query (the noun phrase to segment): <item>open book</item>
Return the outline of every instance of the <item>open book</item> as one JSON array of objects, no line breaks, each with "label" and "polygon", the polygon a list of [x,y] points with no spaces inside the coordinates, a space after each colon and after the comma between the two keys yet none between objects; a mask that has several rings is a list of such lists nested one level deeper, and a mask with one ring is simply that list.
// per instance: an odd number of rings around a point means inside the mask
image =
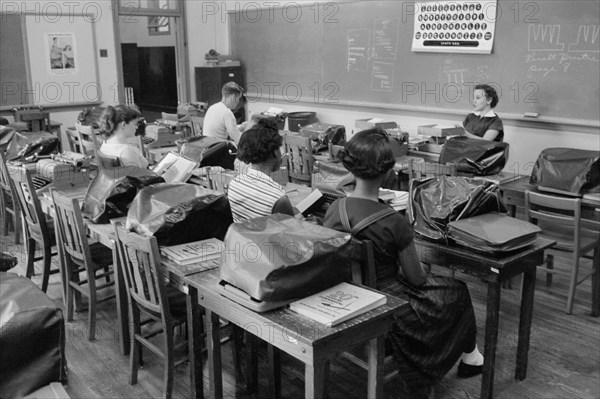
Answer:
[{"label": "open book", "polygon": [[369,289],[363,288],[347,283],[341,283],[333,287],[305,298],[290,303],[290,309],[295,312],[330,327],[355,317],[386,303],[387,299],[385,295]]},{"label": "open book", "polygon": [[152,170],[157,174],[164,178],[165,182],[170,183],[186,182],[192,174],[192,171],[198,166],[198,162],[190,159],[182,155],[172,152],[168,152]]}]

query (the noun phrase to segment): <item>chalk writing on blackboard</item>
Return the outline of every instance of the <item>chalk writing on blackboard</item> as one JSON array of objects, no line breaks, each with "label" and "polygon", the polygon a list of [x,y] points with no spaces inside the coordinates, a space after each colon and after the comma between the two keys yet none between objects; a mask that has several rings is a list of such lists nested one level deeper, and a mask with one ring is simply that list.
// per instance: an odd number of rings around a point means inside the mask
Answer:
[{"label": "chalk writing on blackboard", "polygon": [[368,52],[370,41],[370,31],[366,29],[347,30],[347,71],[367,71],[368,63]]},{"label": "chalk writing on blackboard", "polygon": [[375,20],[374,37],[373,58],[380,60],[396,60],[398,33],[399,18],[393,18],[391,19],[379,19]]},{"label": "chalk writing on blackboard", "polygon": [[528,66],[527,73],[527,78],[548,77],[558,73],[568,73],[587,64],[597,64],[600,60],[599,54],[600,50],[598,37],[600,30],[599,25],[580,25],[578,31],[576,40],[568,45],[568,51],[563,51],[565,47],[561,34],[561,25],[536,25],[532,24],[529,28],[528,47],[529,53],[525,55],[525,61]]},{"label": "chalk writing on blackboard", "polygon": [[380,62],[377,61],[373,62],[372,73],[371,88],[376,91],[384,91],[391,92],[393,87],[394,67],[393,63]]}]

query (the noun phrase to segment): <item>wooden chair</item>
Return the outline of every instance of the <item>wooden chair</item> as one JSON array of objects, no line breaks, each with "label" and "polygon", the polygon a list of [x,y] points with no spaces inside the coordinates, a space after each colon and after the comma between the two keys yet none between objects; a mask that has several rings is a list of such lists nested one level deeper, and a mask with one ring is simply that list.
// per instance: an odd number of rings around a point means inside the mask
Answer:
[{"label": "wooden chair", "polygon": [[[141,344],[164,360],[165,364],[164,381],[164,397],[171,398],[175,365],[185,362],[186,358],[175,360],[175,352],[187,348],[187,342],[181,342],[175,345],[174,327],[186,321],[186,296],[173,288],[166,285],[157,242],[155,237],[144,237],[124,229],[121,223],[115,223],[116,243],[120,260],[119,264],[122,270],[127,285],[130,320],[130,337],[132,345],[130,356],[131,375],[129,380],[132,385],[137,383],[137,373],[141,358]],[[161,328],[144,330],[148,334],[143,334],[141,326],[141,315],[142,313]],[[163,350],[151,342],[150,337],[163,333]]]},{"label": "wooden chair", "polygon": [[15,113],[15,122],[23,122],[27,124],[27,130],[31,132],[44,131],[49,131],[51,126],[49,112],[46,112],[38,110],[16,110]]},{"label": "wooden chair", "polygon": [[18,201],[14,193],[13,183],[9,175],[6,165],[6,157],[3,151],[0,150],[0,216],[3,222],[3,235],[8,235],[10,227],[15,233],[15,244],[20,244],[21,240],[21,235],[22,225]]},{"label": "wooden chair", "polygon": [[288,169],[291,182],[305,184],[311,187],[311,179],[313,171],[314,157],[313,159],[311,140],[309,138],[298,135],[285,135],[283,138],[284,147],[287,158]]},{"label": "wooden chair", "polygon": [[99,168],[104,169],[108,169],[117,167],[121,166],[120,159],[116,156],[109,155],[99,150],[95,151],[95,156],[98,163]]},{"label": "wooden chair", "polygon": [[134,91],[132,87],[124,87],[124,104],[130,106],[136,105],[135,104],[134,97]]},{"label": "wooden chair", "polygon": [[100,148],[99,144],[97,140],[96,135],[92,126],[81,125],[80,123],[76,123],[76,128],[80,145],[80,152],[84,155],[89,155],[94,156],[96,151]]},{"label": "wooden chair", "polygon": [[227,194],[228,188],[230,183],[234,177],[234,172],[230,170],[222,170],[218,167],[216,168],[211,168],[208,170],[208,174],[209,188],[222,193]]},{"label": "wooden chair", "polygon": [[189,117],[192,128],[192,133],[194,136],[198,136],[202,135],[203,131],[203,127],[204,117],[195,116],[191,116]]},{"label": "wooden chair", "polygon": [[[96,312],[97,304],[115,297],[114,289],[112,293],[99,298],[98,292],[114,286],[115,280],[111,276],[115,273],[110,266],[114,263],[111,249],[99,243],[89,244],[85,226],[81,212],[79,201],[73,198],[63,196],[53,190],[52,196],[57,223],[65,258],[63,281],[66,285],[66,305],[67,321],[72,321],[75,297],[82,294],[88,298],[88,341],[95,340]],[[82,280],[81,273],[85,273]]]},{"label": "wooden chair", "polygon": [[418,180],[431,177],[438,176],[457,176],[458,174],[456,164],[443,164],[427,162],[415,163],[417,162],[410,162],[408,168],[408,172],[409,178]]},{"label": "wooden chair", "polygon": [[[585,219],[581,218],[581,200],[577,198],[570,198],[534,192],[527,190],[525,194],[525,208],[526,216],[529,221],[539,225],[542,230],[542,235],[555,241],[554,249],[572,252],[569,288],[567,298],[566,313],[571,315],[572,311],[576,287],[589,277],[593,275],[592,292],[592,316],[598,316],[600,310],[598,305],[600,292],[598,280],[600,271],[600,220]],[[593,268],[591,272],[579,279],[580,258],[594,250]],[[553,268],[553,258],[549,257],[546,267],[539,267],[547,273],[561,273]],[[549,277],[546,284],[550,285],[552,281]]]},{"label": "wooden chair", "polygon": [[80,145],[80,141],[78,132],[76,127],[75,126],[66,128],[65,132],[69,150],[70,151],[78,153],[83,153],[82,146]]},{"label": "wooden chair", "polygon": [[[51,256],[58,254],[52,253],[51,248],[56,245],[56,239],[53,224],[48,222],[45,215],[42,211],[40,202],[35,190],[30,173],[24,167],[20,167],[7,164],[7,170],[13,182],[13,196],[17,198],[22,217],[25,222],[25,239],[27,250],[27,260],[26,277],[30,278],[34,273],[34,262],[43,260],[42,283],[42,291],[46,292],[48,286],[49,276],[59,272],[59,269],[51,270]],[[43,251],[43,257],[35,257],[36,245],[37,243]]]}]

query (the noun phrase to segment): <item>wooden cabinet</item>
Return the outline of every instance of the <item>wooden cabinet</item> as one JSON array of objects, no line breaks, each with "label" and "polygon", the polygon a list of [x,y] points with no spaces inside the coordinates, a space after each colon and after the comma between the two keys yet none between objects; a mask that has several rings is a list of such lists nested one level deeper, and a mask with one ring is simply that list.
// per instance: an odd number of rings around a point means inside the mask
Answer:
[{"label": "wooden cabinet", "polygon": [[[221,101],[221,89],[224,84],[231,81],[235,82],[245,88],[245,83],[241,66],[229,67],[217,67],[195,67],[196,101],[208,102],[209,106],[220,101]],[[238,123],[245,121],[245,107],[234,112]]]}]

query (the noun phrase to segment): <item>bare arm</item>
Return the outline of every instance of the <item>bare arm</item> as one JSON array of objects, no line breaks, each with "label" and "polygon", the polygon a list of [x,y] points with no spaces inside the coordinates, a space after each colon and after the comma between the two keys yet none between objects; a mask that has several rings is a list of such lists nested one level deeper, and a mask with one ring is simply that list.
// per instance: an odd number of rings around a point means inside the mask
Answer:
[{"label": "bare arm", "polygon": [[493,141],[499,133],[499,131],[497,130],[490,129],[485,132],[485,134],[481,137],[470,133],[465,130],[465,136],[471,138],[476,139]]},{"label": "bare arm", "polygon": [[398,261],[404,275],[410,284],[417,287],[423,285],[426,281],[426,273],[421,264],[417,253],[415,244],[412,241],[406,248],[398,252]]}]

